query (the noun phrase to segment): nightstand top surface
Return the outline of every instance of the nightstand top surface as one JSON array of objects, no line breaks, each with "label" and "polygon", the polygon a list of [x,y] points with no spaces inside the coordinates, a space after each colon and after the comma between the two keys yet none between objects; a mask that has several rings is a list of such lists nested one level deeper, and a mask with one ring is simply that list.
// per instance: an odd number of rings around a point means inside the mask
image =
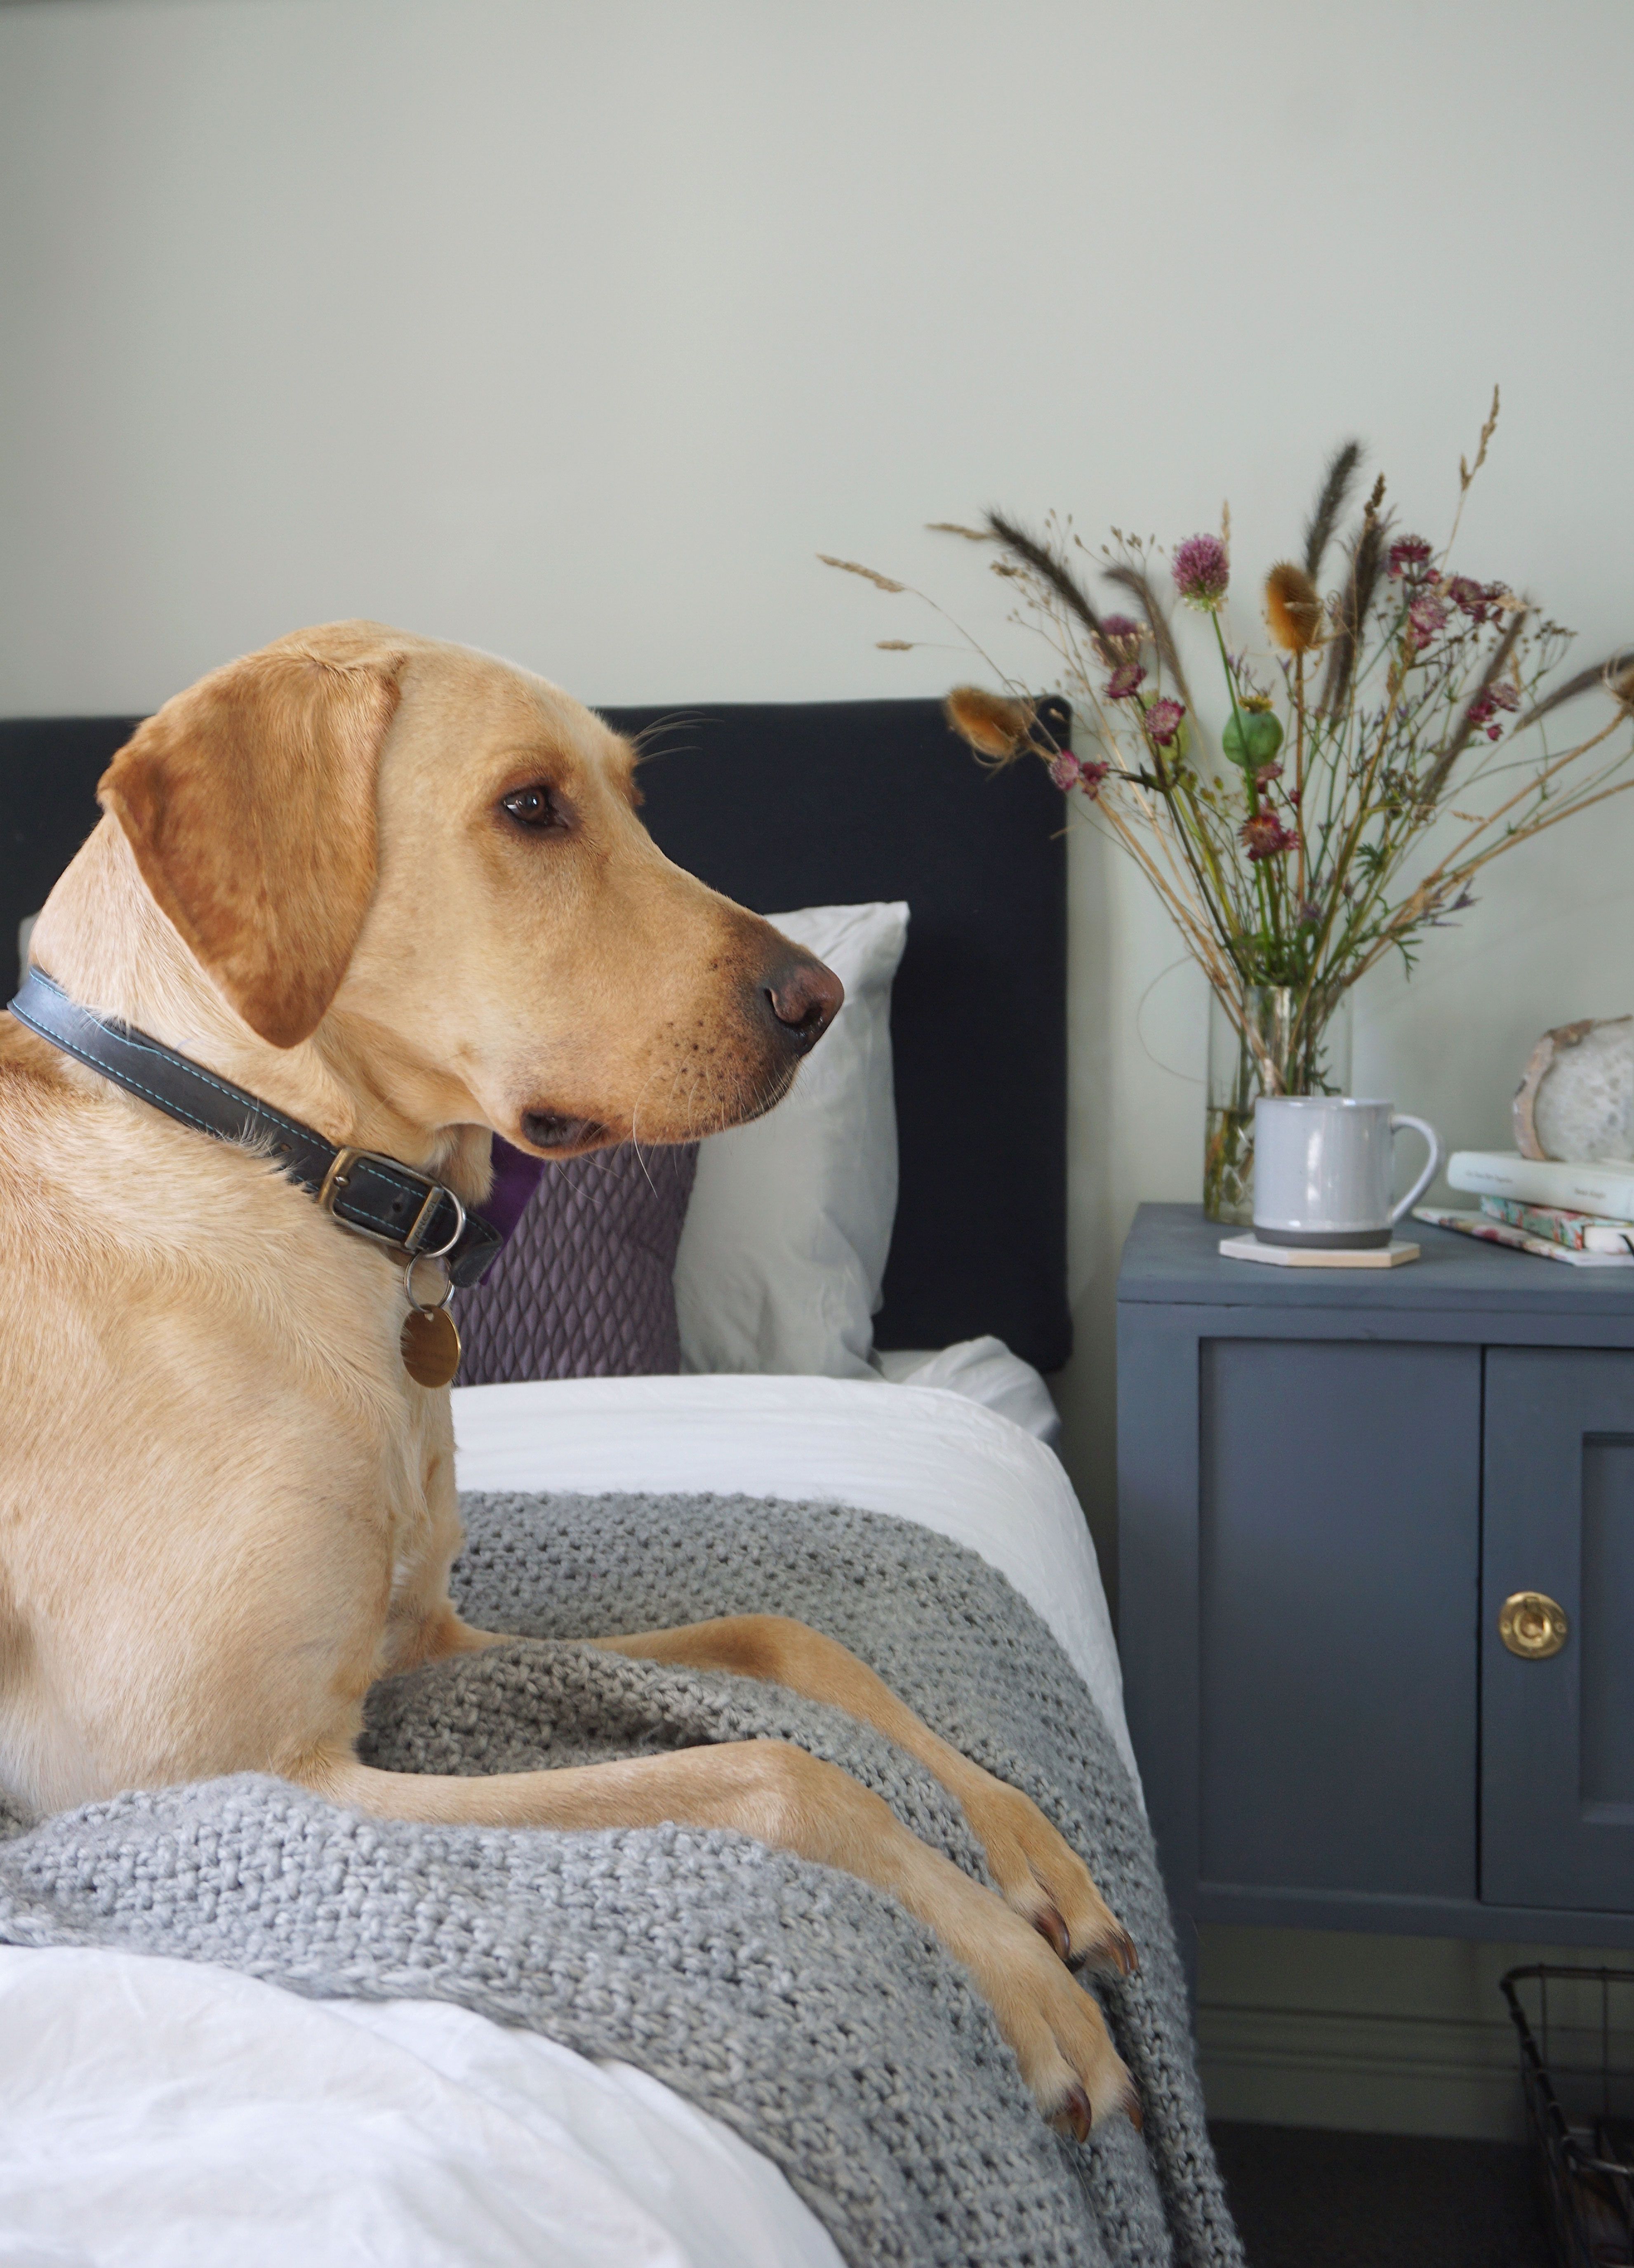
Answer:
[{"label": "nightstand top surface", "polygon": [[1404,1219],[1395,1233],[1421,1244],[1420,1260],[1392,1270],[1329,1270],[1281,1268],[1221,1258],[1218,1242],[1233,1232],[1203,1219],[1200,1204],[1147,1204],[1141,1206],[1124,1247],[1118,1284],[1119,1301],[1294,1309],[1327,1308],[1389,1311],[1494,1308],[1535,1314],[1634,1319],[1634,1268],[1580,1269]]}]

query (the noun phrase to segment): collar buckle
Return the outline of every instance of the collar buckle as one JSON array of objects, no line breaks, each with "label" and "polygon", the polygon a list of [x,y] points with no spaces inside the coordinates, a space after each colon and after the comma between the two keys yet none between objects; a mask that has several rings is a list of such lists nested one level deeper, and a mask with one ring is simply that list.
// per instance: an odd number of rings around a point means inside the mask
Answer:
[{"label": "collar buckle", "polygon": [[[465,1233],[467,1215],[464,1203],[453,1189],[384,1154],[345,1145],[338,1149],[316,1193],[316,1204],[340,1225],[405,1252],[412,1259],[440,1259],[451,1255]],[[425,1195],[415,1219],[405,1233],[384,1231],[335,1211],[336,1198],[346,1188],[355,1167],[362,1161],[385,1168],[394,1179],[410,1181],[423,1188]],[[454,1226],[444,1242],[429,1248],[423,1241],[440,1203],[445,1197],[454,1208]]]}]

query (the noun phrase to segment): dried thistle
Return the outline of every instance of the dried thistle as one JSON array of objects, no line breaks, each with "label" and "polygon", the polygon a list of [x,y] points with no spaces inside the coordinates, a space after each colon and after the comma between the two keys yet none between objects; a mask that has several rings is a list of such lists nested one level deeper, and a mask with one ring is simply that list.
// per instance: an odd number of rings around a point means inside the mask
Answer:
[{"label": "dried thistle", "polygon": [[944,702],[944,713],[950,726],[983,759],[999,769],[1013,761],[1030,737],[1037,712],[1035,704],[994,694],[972,685],[953,689]]},{"label": "dried thistle", "polygon": [[1305,571],[1314,583],[1320,578],[1323,559],[1345,505],[1362,457],[1361,444],[1352,438],[1336,449],[1329,464],[1306,531],[1304,558]]},{"label": "dried thistle", "polygon": [[1316,648],[1321,643],[1323,608],[1315,585],[1305,569],[1292,562],[1282,562],[1271,569],[1265,587],[1266,615],[1272,638],[1285,652],[1302,654]]}]

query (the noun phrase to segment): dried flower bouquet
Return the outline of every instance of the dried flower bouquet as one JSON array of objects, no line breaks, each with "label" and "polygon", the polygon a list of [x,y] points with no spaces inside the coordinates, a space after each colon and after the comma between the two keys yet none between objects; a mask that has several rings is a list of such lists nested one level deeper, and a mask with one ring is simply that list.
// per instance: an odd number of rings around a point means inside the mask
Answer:
[{"label": "dried flower bouquet", "polygon": [[[997,511],[979,528],[938,522],[938,529],[997,549],[990,570],[1017,586],[1011,622],[1042,640],[1078,721],[1071,751],[1056,744],[1038,708],[1039,684],[1004,671],[962,630],[1002,689],[961,686],[946,701],[949,721],[987,763],[1037,755],[1078,813],[1109,834],[1149,879],[1238,1033],[1251,1083],[1268,1093],[1321,1091],[1325,1027],[1349,987],[1393,951],[1411,970],[1422,936],[1472,904],[1471,884],[1491,858],[1634,784],[1634,645],[1553,683],[1572,637],[1507,585],[1455,572],[1450,562],[1465,499],[1497,426],[1497,392],[1473,463],[1460,459],[1458,509],[1445,544],[1393,530],[1380,476],[1341,547],[1337,587],[1323,590],[1323,574],[1361,469],[1360,446],[1346,442],[1329,464],[1297,558],[1273,565],[1262,591],[1270,653],[1257,654],[1227,639],[1231,527],[1188,538],[1167,558],[1178,598],[1208,622],[1224,683],[1218,740],[1211,747],[1156,581],[1159,547],[1118,532],[1095,554],[1054,514],[1039,536]],[[1598,690],[1610,708],[1592,731],[1558,745],[1551,730],[1565,704]],[[893,577],[822,554],[826,563],[935,605]],[[1089,575],[1110,584],[1134,613],[1103,611],[1090,594]],[[1282,1004],[1274,1018],[1260,1012],[1268,991]],[[908,651],[918,641],[885,639],[886,650]],[[1212,1186],[1211,1211],[1233,1218]]]}]

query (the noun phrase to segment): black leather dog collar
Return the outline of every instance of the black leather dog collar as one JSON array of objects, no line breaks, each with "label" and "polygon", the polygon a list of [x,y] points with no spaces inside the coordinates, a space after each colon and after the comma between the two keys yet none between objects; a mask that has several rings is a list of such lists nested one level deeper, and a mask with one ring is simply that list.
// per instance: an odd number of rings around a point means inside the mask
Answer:
[{"label": "black leather dog collar", "polygon": [[502,1247],[504,1235],[444,1185],[386,1155],[331,1144],[325,1138],[144,1034],[119,1021],[99,1018],[72,1001],[52,979],[30,968],[9,1012],[41,1037],[171,1116],[218,1139],[253,1145],[308,1191],[342,1226],[393,1247],[408,1257],[440,1258],[453,1285],[466,1288],[480,1281]]}]

